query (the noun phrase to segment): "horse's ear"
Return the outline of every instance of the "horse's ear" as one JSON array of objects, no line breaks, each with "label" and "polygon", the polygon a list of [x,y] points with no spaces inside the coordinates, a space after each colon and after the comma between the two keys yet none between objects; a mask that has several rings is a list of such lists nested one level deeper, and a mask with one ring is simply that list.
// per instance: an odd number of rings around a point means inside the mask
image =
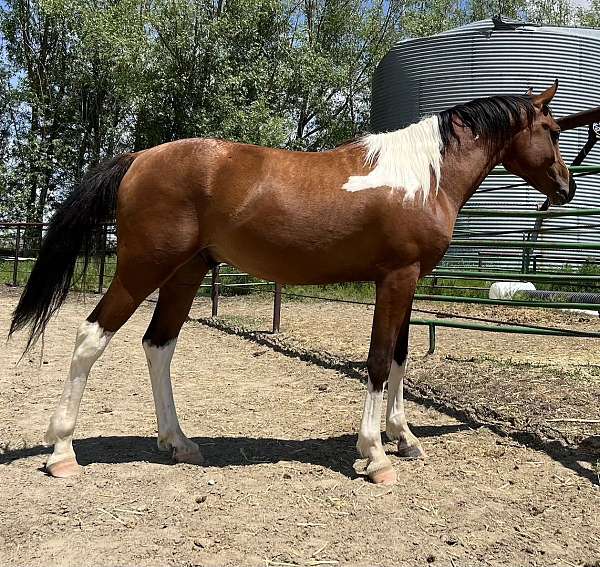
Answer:
[{"label": "horse's ear", "polygon": [[556,79],[553,85],[538,95],[533,96],[533,102],[536,107],[541,108],[549,104],[555,95],[558,87],[558,79]]},{"label": "horse's ear", "polygon": [[526,92],[525,94],[528,96],[533,96],[533,91],[532,87],[529,87]]}]

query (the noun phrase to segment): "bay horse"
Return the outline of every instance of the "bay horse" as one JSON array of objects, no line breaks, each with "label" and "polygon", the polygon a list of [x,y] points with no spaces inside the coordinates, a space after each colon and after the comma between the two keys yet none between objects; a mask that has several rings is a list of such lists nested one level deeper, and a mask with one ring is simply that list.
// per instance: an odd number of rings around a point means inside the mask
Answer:
[{"label": "bay horse", "polygon": [[78,257],[89,258],[96,249],[95,226],[116,217],[118,237],[116,274],[104,296],[78,330],[69,375],[44,440],[55,447],[45,467],[51,476],[68,477],[80,471],[71,441],[89,371],[114,335],[150,293],[160,290],[154,314],[142,341],[148,364],[158,425],[158,449],[171,450],[175,462],[202,463],[199,447],[184,435],[176,415],[169,368],[178,336],[202,280],[211,267],[223,261],[261,278],[285,284],[318,284],[368,280],[376,283],[376,298],[368,363],[368,385],[356,448],[367,461],[366,473],[373,483],[392,484],[397,476],[382,446],[380,426],[384,385],[388,384],[386,431],[403,457],[423,457],[423,447],[407,426],[403,404],[403,379],[406,367],[411,306],[418,279],[431,272],[448,248],[458,212],[493,168],[500,163],[548,197],[553,204],[564,204],[572,198],[576,187],[558,149],[559,127],[547,106],[557,91],[558,82],[540,94],[510,95],[481,98],[456,106],[397,131],[369,135],[329,151],[314,153],[293,152],[213,139],[187,139],[116,157],[90,172],[53,215],[29,279],[13,315],[10,334],[30,324],[29,349],[42,334],[48,322],[66,298]]}]

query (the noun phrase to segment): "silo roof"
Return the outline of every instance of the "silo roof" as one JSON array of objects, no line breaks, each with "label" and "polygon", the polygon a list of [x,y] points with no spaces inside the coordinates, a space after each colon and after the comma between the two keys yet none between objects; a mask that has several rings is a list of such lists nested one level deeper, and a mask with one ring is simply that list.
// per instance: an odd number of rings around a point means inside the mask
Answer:
[{"label": "silo roof", "polygon": [[600,29],[587,27],[538,25],[524,22],[505,17],[504,15],[497,18],[491,18],[474,22],[424,38],[409,38],[399,41],[398,43],[410,42],[415,40],[458,35],[470,35],[480,33],[487,34],[493,32],[512,30],[510,31],[541,33],[591,38],[600,40]]}]

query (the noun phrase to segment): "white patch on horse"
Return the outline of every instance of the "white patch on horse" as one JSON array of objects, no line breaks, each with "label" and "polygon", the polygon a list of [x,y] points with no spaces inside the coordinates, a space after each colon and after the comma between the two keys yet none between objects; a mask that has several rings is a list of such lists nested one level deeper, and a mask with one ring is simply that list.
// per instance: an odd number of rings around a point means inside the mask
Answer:
[{"label": "white patch on horse", "polygon": [[74,351],[69,372],[60,401],[51,419],[44,441],[49,444],[54,444],[54,450],[47,463],[47,467],[53,464],[70,458],[74,460],[75,456],[72,445],[72,440],[81,401],[91,367],[104,351],[114,333],[106,332],[96,323],[84,321],[78,329]]},{"label": "white patch on horse", "polygon": [[157,443],[160,450],[173,450],[173,455],[176,460],[190,462],[200,462],[201,458],[198,445],[187,438],[180,427],[176,411],[173,395],[170,372],[170,365],[177,341],[176,337],[162,346],[154,346],[148,341],[143,341],[143,347],[146,354],[155,406],[158,428],[158,438]]},{"label": "white patch on horse", "polygon": [[374,167],[366,176],[351,176],[343,186],[346,191],[352,192],[387,186],[394,190],[404,190],[405,200],[414,200],[421,191],[423,203],[427,201],[431,188],[431,172],[435,177],[435,194],[439,187],[443,143],[441,138],[437,116],[431,116],[405,128],[388,133],[372,134],[363,137],[360,142],[366,148],[365,165]]}]

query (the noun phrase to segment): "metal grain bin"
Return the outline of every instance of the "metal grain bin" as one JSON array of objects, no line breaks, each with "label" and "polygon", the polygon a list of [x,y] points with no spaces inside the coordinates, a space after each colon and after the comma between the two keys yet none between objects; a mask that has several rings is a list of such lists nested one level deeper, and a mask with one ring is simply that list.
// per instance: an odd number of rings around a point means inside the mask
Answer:
[{"label": "metal grain bin", "polygon": [[[397,43],[379,64],[374,75],[372,96],[371,125],[374,132],[390,131],[403,127],[425,116],[477,97],[499,94],[525,93],[530,85],[536,93],[546,88],[558,77],[560,86],[552,105],[553,113],[558,117],[600,105],[600,29],[536,26],[499,18],[477,22],[429,37],[403,40]],[[528,187],[485,192],[488,188],[520,182],[516,177],[489,177],[466,207],[531,209],[544,201],[543,195]],[[457,224],[457,232],[466,233],[507,229],[526,229],[532,225],[532,220],[471,218],[462,217]],[[579,179],[577,196],[571,207],[600,207],[600,179],[597,175]],[[563,133],[561,140],[561,149],[567,163],[572,161],[586,141],[588,134],[585,127]],[[585,164],[600,164],[600,142],[586,159]],[[548,222],[543,226],[593,222],[571,219]],[[600,231],[594,229],[577,239],[600,240]],[[573,234],[547,236],[554,240],[573,240]]]}]

